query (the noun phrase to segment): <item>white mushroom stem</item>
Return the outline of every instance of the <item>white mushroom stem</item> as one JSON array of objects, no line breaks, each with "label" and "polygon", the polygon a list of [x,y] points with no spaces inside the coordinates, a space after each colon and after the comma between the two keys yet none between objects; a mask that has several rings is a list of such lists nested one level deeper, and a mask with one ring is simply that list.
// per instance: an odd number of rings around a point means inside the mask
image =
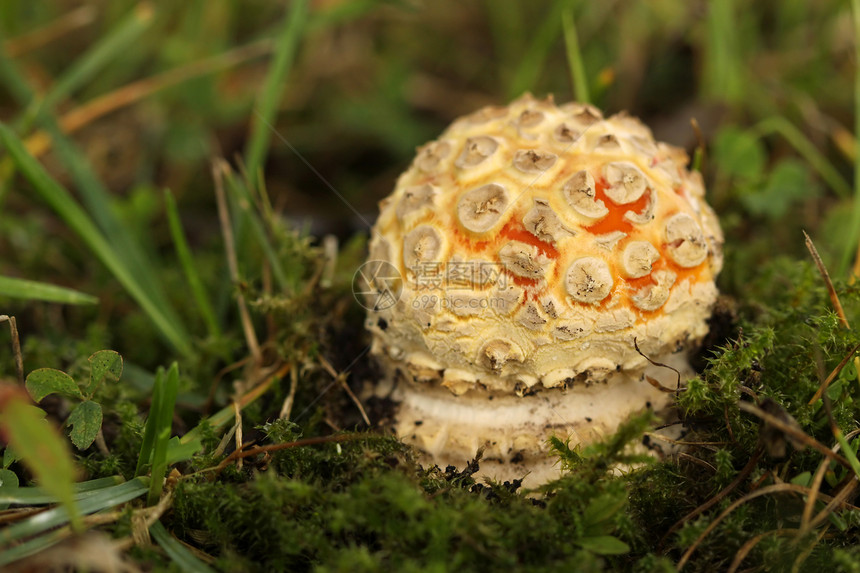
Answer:
[{"label": "white mushroom stem", "polygon": [[[561,476],[557,458],[550,455],[549,438],[553,436],[569,441],[571,447],[589,443],[612,434],[630,416],[648,409],[660,412],[669,408],[673,393],[660,390],[647,381],[646,376],[658,381],[664,388],[676,389],[678,375],[668,368],[650,365],[635,375],[623,371],[610,374],[604,382],[591,385],[576,383],[571,387],[547,389],[526,397],[474,389],[458,396],[442,386],[406,380],[403,376],[389,375],[374,391],[377,396],[389,398],[399,404],[393,426],[397,435],[415,445],[424,456],[422,462],[461,467],[475,456],[480,447],[485,447],[478,476],[502,481],[524,478],[525,487],[535,486]],[[680,372],[682,382],[694,375],[685,355],[681,354],[660,358]]]}]

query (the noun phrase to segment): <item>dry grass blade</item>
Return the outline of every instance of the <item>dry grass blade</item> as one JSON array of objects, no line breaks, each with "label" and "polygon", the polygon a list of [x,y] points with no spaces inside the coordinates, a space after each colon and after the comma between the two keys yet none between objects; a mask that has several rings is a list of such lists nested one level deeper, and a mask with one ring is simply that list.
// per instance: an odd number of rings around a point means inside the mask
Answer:
[{"label": "dry grass blade", "polygon": [[676,373],[677,379],[677,389],[675,390],[668,389],[664,387],[657,381],[649,377],[646,377],[651,385],[665,392],[673,392],[681,390],[681,375],[680,371],[673,367],[666,364],[654,361],[640,350],[637,339],[634,336],[634,347],[637,353],[638,353],[650,363],[655,366],[669,369]]},{"label": "dry grass blade", "polygon": [[[83,105],[64,114],[59,120],[59,124],[64,133],[70,134],[100,118],[119,109],[132,105],[160,91],[201,76],[232,68],[240,64],[263,56],[271,52],[273,44],[267,38],[233,50],[130,83],[116,90],[97,97]],[[50,135],[45,132],[37,132],[25,141],[26,148],[33,156],[38,157],[50,150],[52,143]]]},{"label": "dry grass blade", "polygon": [[732,483],[731,483],[705,503],[686,515],[673,525],[662,537],[659,545],[662,547],[669,535],[678,529],[685,523],[696,517],[709,509],[715,505],[743,482],[749,475],[755,467],[763,452],[763,448],[759,447]]},{"label": "dry grass blade", "polygon": [[0,322],[5,321],[9,323],[13,354],[15,362],[17,380],[22,387],[24,384],[24,375],[23,362],[19,335],[16,320],[14,316],[0,315]]},{"label": "dry grass blade", "polygon": [[9,39],[3,42],[3,50],[8,58],[16,58],[41,47],[93,22],[96,16],[96,9],[92,6],[85,5],[64,14],[42,27],[17,37]]},{"label": "dry grass blade", "polygon": [[840,320],[845,327],[850,329],[850,326],[829,274],[813,242],[807,233],[803,231],[806,246],[810,253],[821,275],[824,280],[833,306]]},{"label": "dry grass blade", "polygon": [[[241,409],[237,401],[233,401],[232,406],[233,404],[234,413],[236,421],[235,426],[235,438],[236,450],[241,449],[243,442],[242,419]],[[243,465],[243,461],[241,458],[237,460],[237,466],[240,470]]]},{"label": "dry grass blade", "polygon": [[802,536],[812,529],[811,523],[813,510],[814,510],[823,479],[830,464],[830,460],[825,457],[820,463],[810,485],[810,494],[806,501],[801,519],[800,535]]},{"label": "dry grass blade", "polygon": [[338,434],[304,439],[288,442],[263,446],[255,446],[247,448],[251,444],[247,444],[240,449],[233,452],[219,464],[217,466],[206,468],[196,473],[213,472],[219,472],[234,461],[261,454],[285,449],[330,443],[344,442],[368,438],[361,434]]},{"label": "dry grass blade", "polygon": [[853,494],[859,482],[854,478],[849,481],[839,492],[836,496],[829,500],[828,504],[811,520],[810,527],[814,528],[826,519],[838,507],[850,507],[853,509],[858,509],[847,503],[847,499]]},{"label": "dry grass blade", "polygon": [[766,537],[771,535],[782,536],[792,536],[797,535],[797,530],[791,529],[777,529],[762,533],[751,538],[738,550],[730,566],[727,570],[727,573],[733,573],[738,570],[740,565],[752,549],[762,540]]},{"label": "dry grass blade", "polygon": [[835,453],[829,448],[792,425],[752,404],[747,402],[739,402],[739,408],[743,411],[755,415],[777,429],[781,431],[805,445],[814,449],[847,468],[851,470],[851,465],[847,459]]},{"label": "dry grass blade", "polygon": [[830,384],[839,374],[846,365],[860,348],[860,343],[857,343],[851,350],[821,384],[819,388],[807,404],[811,405],[814,404],[823,394],[827,389]]},{"label": "dry grass blade", "polygon": [[678,459],[684,459],[696,464],[707,469],[716,474],[718,470],[711,464],[704,460],[695,457],[688,454],[684,452],[680,452],[676,454]]},{"label": "dry grass blade", "polygon": [[288,420],[293,407],[298,386],[298,374],[296,368],[292,368],[290,373],[291,375],[291,381],[289,393],[283,404],[279,414],[279,418]]},{"label": "dry grass blade", "polygon": [[[213,161],[212,169],[218,213],[223,236],[228,266],[231,279],[235,285],[239,285],[239,278],[238,263],[235,248],[235,243],[224,187],[224,177],[230,173],[230,166],[222,159],[217,159]],[[243,330],[249,350],[256,364],[262,364],[262,355],[257,337],[247,307],[244,297],[241,292],[237,299]]]},{"label": "dry grass blade", "polygon": [[758,497],[774,493],[788,493],[809,494],[809,488],[797,485],[784,483],[764,487],[750,493],[735,501],[718,516],[708,526],[686,551],[679,561],[676,566],[678,570],[682,569],[697,548],[701,543],[719,524],[722,520],[741,505]]},{"label": "dry grass blade", "polygon": [[[827,533],[828,527],[824,527],[818,534],[813,542],[808,544],[806,548],[799,553],[792,566],[791,573],[799,573],[800,568],[809,556],[815,547]],[[801,540],[800,536],[797,540]]]}]

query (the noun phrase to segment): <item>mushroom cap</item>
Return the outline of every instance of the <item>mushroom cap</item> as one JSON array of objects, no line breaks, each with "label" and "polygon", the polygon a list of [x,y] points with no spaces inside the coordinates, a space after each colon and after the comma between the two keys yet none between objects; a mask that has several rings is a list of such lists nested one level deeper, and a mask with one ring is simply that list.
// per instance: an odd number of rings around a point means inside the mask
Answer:
[{"label": "mushroom cap", "polygon": [[380,203],[381,212],[372,232],[369,261],[386,261],[399,272],[399,299],[389,305],[371,305],[367,322],[377,360],[390,362],[411,381],[440,385],[459,395],[476,389],[514,395],[605,380],[613,372],[641,373],[648,363],[635,347],[654,360],[696,346],[707,331],[707,319],[718,294],[713,280],[721,268],[723,236],[715,214],[705,202],[701,174],[687,170],[688,157],[682,149],[655,141],[648,127],[624,113],[605,118],[592,106],[575,103],[556,106],[550,98],[540,101],[527,94],[505,107],[487,107],[455,121],[438,139],[420,147],[411,167],[399,178],[394,192]]}]

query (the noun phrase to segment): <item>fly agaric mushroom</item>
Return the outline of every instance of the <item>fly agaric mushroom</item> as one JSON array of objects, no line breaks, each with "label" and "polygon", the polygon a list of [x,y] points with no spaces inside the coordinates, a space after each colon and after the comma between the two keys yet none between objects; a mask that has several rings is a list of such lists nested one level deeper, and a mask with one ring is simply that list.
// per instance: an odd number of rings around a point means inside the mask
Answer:
[{"label": "fly agaric mushroom", "polygon": [[504,107],[487,107],[455,121],[437,140],[424,145],[389,197],[380,202],[381,214],[373,229],[369,260],[396,270],[399,299],[392,298],[391,282],[374,286],[388,295],[370,308],[366,324],[372,335],[372,352],[384,375],[373,391],[394,401],[393,428],[439,465],[462,465],[484,447],[481,474],[499,479],[518,478],[530,471],[529,483],[551,479],[555,460],[548,453],[547,439],[553,434],[581,445],[614,431],[629,415],[646,408],[666,409],[672,397],[648,382],[646,376],[674,388],[677,373],[650,364],[645,357],[677,368],[683,377],[693,374],[687,356],[707,332],[707,321],[718,294],[714,280],[722,265],[722,233],[713,210],[705,203],[702,177],[686,168],[689,159],[683,150],[655,141],[648,127],[624,113],[605,119],[593,106],[574,103],[559,105],[527,95]]}]

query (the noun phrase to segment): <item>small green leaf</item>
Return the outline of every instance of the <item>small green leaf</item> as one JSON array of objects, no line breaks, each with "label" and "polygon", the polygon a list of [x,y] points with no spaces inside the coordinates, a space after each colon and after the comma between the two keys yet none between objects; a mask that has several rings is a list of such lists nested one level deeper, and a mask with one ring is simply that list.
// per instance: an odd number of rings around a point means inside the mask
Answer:
[{"label": "small green leaf", "polygon": [[[0,494],[2,494],[3,490],[12,490],[18,488],[19,482],[17,475],[13,472],[7,469],[0,469]],[[0,511],[9,507],[9,503],[0,503]]]},{"label": "small green leaf", "polygon": [[179,436],[174,436],[169,441],[167,447],[167,452],[166,457],[168,465],[188,460],[203,449],[201,440],[196,438],[186,443],[181,442]]},{"label": "small green leaf", "polygon": [[810,485],[812,477],[811,473],[808,470],[797,475],[789,481],[791,484],[806,487]]},{"label": "small green leaf", "polygon": [[839,531],[844,532],[848,529],[849,526],[845,519],[841,517],[838,513],[832,512],[828,514],[828,519]]},{"label": "small green leaf", "polygon": [[614,536],[605,535],[599,536],[587,537],[580,540],[580,545],[587,550],[600,555],[617,555],[627,553],[630,549],[628,545]]},{"label": "small green leaf", "polygon": [[92,401],[84,401],[76,406],[72,411],[67,420],[66,424],[72,427],[70,434],[71,440],[79,450],[84,450],[92,444],[98,434],[102,424],[103,415],[101,406],[97,403]]},{"label": "small green leaf", "polygon": [[16,488],[19,486],[19,482],[18,478],[16,474],[10,470],[6,469],[0,469],[0,489],[4,488],[8,489],[12,488]]},{"label": "small green leaf", "polygon": [[622,491],[620,495],[616,494],[608,493],[601,495],[592,500],[584,512],[583,519],[586,529],[594,528],[603,524],[608,521],[623,508],[627,501],[626,496]]},{"label": "small green leaf", "polygon": [[86,391],[90,397],[103,380],[118,381],[122,375],[123,367],[122,357],[116,352],[112,350],[103,350],[95,353],[88,358],[91,368],[90,381]]},{"label": "small green leaf", "polygon": [[7,445],[4,451],[2,464],[2,468],[7,469],[10,465],[21,458],[15,453],[14,449]]},{"label": "small green leaf", "polygon": [[53,393],[58,393],[67,397],[84,398],[79,388],[72,378],[67,374],[59,370],[48,368],[42,368],[31,372],[27,377],[25,386],[35,402],[39,402],[45,397]]}]

